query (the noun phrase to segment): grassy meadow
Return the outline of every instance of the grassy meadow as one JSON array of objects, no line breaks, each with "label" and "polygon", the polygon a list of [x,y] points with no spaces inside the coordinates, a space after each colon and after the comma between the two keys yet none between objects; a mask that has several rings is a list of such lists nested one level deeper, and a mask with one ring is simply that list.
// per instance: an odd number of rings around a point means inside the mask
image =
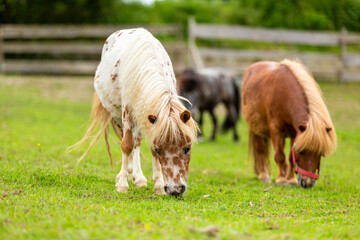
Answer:
[{"label": "grassy meadow", "polygon": [[[135,188],[131,182],[128,194],[121,194],[115,191],[115,177],[120,168],[121,152],[115,134],[111,136],[112,151],[116,160],[115,171],[112,171],[103,138],[77,167],[75,162],[82,152],[66,152],[66,148],[79,140],[86,128],[91,106],[92,88],[92,78],[88,77],[12,76],[0,75],[0,239],[210,239],[360,239],[360,84],[320,83],[322,90],[338,133],[338,148],[332,156],[322,161],[320,178],[313,189],[303,189],[296,187],[277,186],[273,184],[265,185],[257,180],[247,159],[247,127],[243,119],[239,124],[240,143],[232,143],[231,134],[219,135],[216,142],[205,141],[193,147],[187,191],[182,198],[154,195],[151,161],[142,159],[142,168],[148,180],[148,186],[141,189]],[[205,118],[205,138],[208,139],[211,127],[209,118]],[[148,146],[145,141],[141,152],[151,160]],[[272,160],[272,178],[274,183],[277,172],[276,164]]]}]

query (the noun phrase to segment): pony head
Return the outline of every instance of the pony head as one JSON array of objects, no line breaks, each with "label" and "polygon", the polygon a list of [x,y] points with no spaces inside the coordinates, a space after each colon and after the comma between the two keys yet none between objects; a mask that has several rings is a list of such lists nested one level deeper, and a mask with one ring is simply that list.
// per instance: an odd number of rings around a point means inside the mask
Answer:
[{"label": "pony head", "polygon": [[186,110],[184,106],[178,101],[172,101],[168,110],[162,111],[157,115],[148,114],[148,122],[152,125],[150,133],[151,150],[153,158],[160,163],[162,170],[164,181],[164,190],[166,194],[174,196],[182,196],[187,188],[187,182],[190,159],[191,159],[191,151],[192,143],[196,141],[197,126],[191,115],[190,111]]},{"label": "pony head", "polygon": [[[184,101],[184,105],[185,105],[187,109],[189,109],[193,117],[195,117],[195,116],[199,110],[199,93],[198,88],[201,86],[199,86],[202,76],[196,72],[193,68],[186,68],[179,76],[177,81],[178,85],[179,94],[188,100],[190,102]],[[191,102],[191,104],[188,103]]]},{"label": "pony head", "polygon": [[294,147],[294,153],[297,166],[306,171],[304,174],[297,170],[298,179],[298,183],[301,187],[306,188],[310,188],[314,186],[316,181],[319,176],[316,172],[320,173],[320,164],[321,158],[330,155],[334,149],[336,145],[336,136],[334,127],[332,125],[325,125],[324,122],[314,118],[310,115],[309,120],[310,124],[303,124],[299,125],[299,136],[297,141]]},{"label": "pony head", "polygon": [[[298,166],[308,172],[315,174],[317,170],[320,166],[320,163],[321,155],[315,152],[304,150],[305,151],[301,151],[295,152],[296,161]],[[314,186],[316,181],[316,178],[314,178],[305,174],[301,173],[298,170],[297,174],[298,178],[298,183],[301,187],[306,188],[310,188]]]}]

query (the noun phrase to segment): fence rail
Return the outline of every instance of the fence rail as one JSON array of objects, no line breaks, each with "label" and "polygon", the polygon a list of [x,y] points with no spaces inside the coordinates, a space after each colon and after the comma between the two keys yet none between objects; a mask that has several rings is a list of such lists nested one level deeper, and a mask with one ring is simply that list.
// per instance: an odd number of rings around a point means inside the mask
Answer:
[{"label": "fence rail", "polygon": [[[247,66],[256,61],[265,60],[273,60],[277,61],[286,58],[298,58],[311,70],[314,75],[323,79],[328,80],[340,79],[342,81],[360,81],[360,53],[347,53],[347,45],[360,45],[360,34],[349,33],[344,29],[340,32],[330,32],[308,31],[254,28],[241,26],[218,25],[204,24],[196,23],[193,18],[189,18],[189,48],[193,62],[197,68],[202,68],[206,66],[212,66],[228,68],[235,70],[241,74]],[[276,50],[261,50],[245,50],[222,48],[198,48],[196,41],[197,39],[220,40],[231,40],[263,42],[278,44],[299,45],[339,48],[339,54],[323,52],[296,52]]]},{"label": "fence rail", "polygon": [[[137,25],[117,25],[113,26],[103,25],[16,25],[8,24],[6,25],[0,25],[2,30],[4,39],[49,39],[58,38],[62,39],[87,38],[103,38],[108,36],[112,33],[120,29],[126,29],[140,27]],[[141,25],[155,35],[178,35],[180,31],[178,25],[172,25],[162,25],[158,26],[148,25]]]},{"label": "fence rail", "polygon": [[[196,23],[194,19],[189,19],[188,48],[183,40],[181,26],[172,24],[156,26],[150,25],[144,27],[157,36],[170,36],[173,42],[164,44],[172,60],[176,72],[181,71],[188,63],[187,55],[188,49],[192,60],[195,66],[199,68],[210,66],[229,68],[234,72],[242,73],[247,66],[256,61],[263,60],[280,60],[284,58],[300,58],[314,75],[323,79],[341,79],[341,81],[360,81],[360,54],[355,52],[347,52],[347,45],[360,45],[360,34],[349,33],[345,30],[338,32],[326,32],[255,28],[240,26],[216,25]],[[0,25],[0,71],[6,73],[26,73],[35,74],[39,73],[54,74],[93,74],[99,61],[104,40],[112,33],[118,30],[137,27],[133,25],[107,26],[101,25],[13,25]],[[246,50],[223,48],[198,48],[196,39],[235,40],[243,41],[266,42],[277,44],[302,45],[339,48],[339,53],[314,52],[292,52],[280,50]]]},{"label": "fence rail", "polygon": [[[125,29],[139,27],[132,25],[109,26],[97,25],[0,25],[0,71],[5,73],[50,74],[94,74],[96,67],[99,62],[104,41],[110,34],[120,29]],[[184,69],[187,60],[186,53],[186,47],[181,35],[181,28],[177,25],[172,25],[151,26],[141,26],[147,29],[153,34],[157,36],[171,36],[173,42],[163,44],[174,63],[175,72]]]}]

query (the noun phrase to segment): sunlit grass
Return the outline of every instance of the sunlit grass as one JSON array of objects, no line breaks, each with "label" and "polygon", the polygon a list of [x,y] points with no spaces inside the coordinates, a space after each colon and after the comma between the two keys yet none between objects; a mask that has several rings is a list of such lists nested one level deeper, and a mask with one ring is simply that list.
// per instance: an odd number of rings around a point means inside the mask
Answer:
[{"label": "sunlit grass", "polygon": [[[118,172],[112,172],[103,139],[76,168],[76,161],[81,153],[69,153],[64,150],[80,139],[85,129],[90,110],[91,93],[87,93],[84,98],[72,98],[68,96],[79,94],[79,90],[72,90],[71,81],[75,85],[87,80],[75,78],[64,82],[57,79],[43,79],[43,81],[54,81],[54,86],[45,85],[51,89],[50,95],[36,77],[23,77],[25,82],[16,86],[1,83],[10,77],[0,75],[0,239],[50,239],[54,238],[71,239],[87,238],[150,239],[205,239],[210,236],[200,230],[212,224],[220,229],[214,239],[246,239],[250,238],[275,239],[360,238],[360,186],[360,85],[321,84],[331,114],[338,132],[338,148],[334,155],[322,161],[320,178],[313,189],[301,189],[297,187],[280,187],[273,185],[264,185],[258,181],[252,171],[251,163],[247,161],[247,127],[243,120],[239,123],[240,143],[232,143],[231,134],[219,135],[215,143],[206,141],[194,146],[188,183],[189,187],[183,198],[179,199],[153,195],[152,168],[150,161],[142,160],[143,171],[148,180],[148,186],[139,190],[131,183],[128,194],[120,194],[115,191],[115,177]],[[116,160],[116,171],[120,169],[121,151],[113,134],[112,150]],[[209,118],[205,118],[205,138],[208,139],[211,127]],[[141,151],[150,160],[150,153],[146,141]],[[277,169],[273,161],[272,166],[272,179],[276,179]],[[66,89],[70,95],[56,94]]]}]

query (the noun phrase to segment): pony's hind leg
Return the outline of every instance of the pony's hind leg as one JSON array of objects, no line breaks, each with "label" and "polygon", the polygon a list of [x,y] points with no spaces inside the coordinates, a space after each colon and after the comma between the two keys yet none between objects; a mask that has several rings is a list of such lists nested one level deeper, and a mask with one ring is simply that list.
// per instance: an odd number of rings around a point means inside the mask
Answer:
[{"label": "pony's hind leg", "polygon": [[239,138],[236,127],[238,118],[237,113],[235,106],[230,106],[228,110],[230,115],[232,116],[228,116],[231,118],[231,126],[233,129],[233,141],[237,142],[238,140],[239,142]]},{"label": "pony's hind leg", "polygon": [[201,142],[203,141],[203,110],[199,110],[199,116],[200,114],[199,121],[199,126],[200,132],[198,134],[198,141]]},{"label": "pony's hind leg", "polygon": [[233,130],[233,141],[236,142],[239,140],[239,137],[237,133],[236,126],[238,118],[238,114],[234,104],[233,102],[225,101],[224,102],[225,106],[227,110],[227,115],[226,119],[223,124],[222,129],[223,132],[225,132],[229,129],[232,128]]},{"label": "pony's hind leg", "polygon": [[211,116],[213,124],[213,128],[212,135],[210,139],[210,141],[215,141],[216,136],[217,124],[217,119],[216,117],[213,109],[210,109],[209,112]]},{"label": "pony's hind leg", "polygon": [[268,158],[269,152],[269,139],[257,135],[251,131],[250,130],[249,139],[249,153],[253,152],[254,164],[254,170],[258,175],[259,180],[265,183],[267,183],[271,182],[269,167],[269,162]]},{"label": "pony's hind leg", "polygon": [[140,154],[140,147],[142,138],[140,130],[139,132],[136,127],[135,127],[133,131],[134,143],[133,155],[132,164],[133,169],[132,170],[132,177],[134,184],[138,187],[147,186],[147,181],[141,169]]}]

